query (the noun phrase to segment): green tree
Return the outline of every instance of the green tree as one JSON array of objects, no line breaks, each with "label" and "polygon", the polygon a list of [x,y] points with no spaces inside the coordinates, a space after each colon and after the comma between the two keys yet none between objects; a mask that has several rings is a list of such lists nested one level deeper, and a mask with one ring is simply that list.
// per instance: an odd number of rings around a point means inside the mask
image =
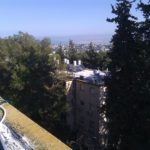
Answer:
[{"label": "green tree", "polygon": [[40,43],[42,51],[47,53],[51,53],[52,52],[51,47],[51,42],[49,38],[46,38],[42,39]]},{"label": "green tree", "polygon": [[77,50],[76,50],[74,42],[71,40],[70,39],[69,44],[68,54],[68,58],[71,64],[72,63],[74,63],[72,62],[78,59],[78,57]]},{"label": "green tree", "polygon": [[108,57],[108,56],[107,52],[102,51],[96,52],[94,46],[92,42],[89,45],[89,49],[84,52],[80,54],[80,56],[84,66],[91,69],[98,69],[98,68],[102,70],[104,70],[108,67],[108,63],[110,60]]},{"label": "green tree", "polygon": [[63,48],[63,47],[60,43],[58,50],[57,49],[57,54],[59,54],[59,55],[62,63],[64,60],[65,56]]},{"label": "green tree", "polygon": [[86,51],[85,52],[82,59],[83,63],[84,66],[91,69],[97,69],[99,66],[98,58],[98,54],[99,53],[95,52],[95,49],[93,44],[92,41],[89,45],[89,49]]},{"label": "green tree", "polygon": [[98,54],[98,61],[97,59],[98,63],[98,68],[100,68],[100,70],[105,71],[108,67],[109,61],[110,63],[110,58],[108,56],[108,52],[104,51],[99,51]]},{"label": "green tree", "polygon": [[[146,89],[144,84],[148,85],[148,80],[144,77],[146,73],[143,68],[145,65],[145,61],[142,56],[143,50],[141,47],[141,42],[139,36],[138,24],[135,19],[130,13],[130,10],[132,6],[132,2],[128,0],[117,0],[116,7],[112,6],[112,13],[116,15],[116,17],[112,19],[108,19],[108,21],[117,23],[117,27],[116,32],[112,39],[112,48],[109,54],[111,59],[109,66],[110,72],[110,76],[107,77],[106,81],[107,91],[107,95],[106,102],[103,113],[104,112],[107,118],[108,142],[107,149],[114,150],[132,150],[149,149],[149,135],[148,128],[149,124],[147,119],[150,118],[150,103],[148,99],[150,98],[150,92]],[[144,96],[147,92],[147,98]]]},{"label": "green tree", "polygon": [[19,32],[19,34],[13,36],[5,39],[0,39],[0,54],[0,72],[1,70],[0,79],[0,95],[10,102],[27,115],[31,117],[33,120],[42,125],[47,129],[51,131],[51,132],[56,131],[56,126],[61,118],[61,114],[66,112],[67,107],[65,97],[65,90],[63,82],[59,80],[57,76],[56,67],[57,66],[53,59],[49,57],[50,50],[50,46],[47,40],[43,43],[43,41],[38,41],[32,36],[26,33]]}]

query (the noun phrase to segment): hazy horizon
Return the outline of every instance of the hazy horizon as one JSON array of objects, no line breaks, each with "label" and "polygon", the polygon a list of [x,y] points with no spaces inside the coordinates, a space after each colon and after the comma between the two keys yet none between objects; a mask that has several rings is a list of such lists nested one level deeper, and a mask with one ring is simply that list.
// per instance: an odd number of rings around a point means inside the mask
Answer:
[{"label": "hazy horizon", "polygon": [[109,44],[112,36],[112,34],[97,34],[93,35],[78,35],[62,36],[52,36],[50,37],[52,44],[66,44],[70,41],[68,40],[72,40],[77,44],[87,44],[91,42],[95,43],[96,44]]},{"label": "hazy horizon", "polygon": [[[108,43],[111,39],[108,35],[114,34],[116,26],[114,23],[110,23],[105,20],[114,16],[111,12],[112,8],[111,9],[111,4],[115,4],[116,0],[43,0],[45,1],[39,0],[12,0],[14,1],[6,0],[2,0],[0,3],[0,16],[1,20],[0,37],[6,37],[15,34],[19,31],[26,32],[38,38],[45,37],[50,37],[54,41],[58,41],[62,42],[70,39],[77,41],[82,40],[79,42],[87,42],[91,41]],[[133,7],[135,9],[131,9],[131,11],[134,15],[140,19],[142,18],[140,12],[136,10],[136,4],[134,4]],[[142,0],[146,2],[148,0]]]}]

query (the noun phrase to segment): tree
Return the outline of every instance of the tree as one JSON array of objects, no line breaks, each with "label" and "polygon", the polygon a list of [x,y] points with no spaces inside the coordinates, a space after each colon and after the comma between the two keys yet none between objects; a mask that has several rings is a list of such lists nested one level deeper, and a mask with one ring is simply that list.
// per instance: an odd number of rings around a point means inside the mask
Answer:
[{"label": "tree", "polygon": [[93,44],[92,41],[89,45],[89,50],[85,51],[85,52],[82,59],[83,63],[84,66],[91,69],[97,69],[99,67],[98,62],[98,55],[96,51],[95,53],[95,49]]},{"label": "tree", "polygon": [[110,61],[110,58],[108,56],[108,52],[104,51],[99,51],[98,54],[98,61],[97,59],[98,63],[98,68],[100,68],[100,70],[104,71],[104,70],[108,69],[108,65]]},{"label": "tree", "polygon": [[57,51],[57,55],[58,53],[59,55],[62,63],[64,60],[65,56],[64,52],[63,47],[62,45],[59,45],[59,47]]},{"label": "tree", "polygon": [[149,29],[150,23],[150,2],[149,0],[147,4],[145,4],[141,2],[140,3],[138,6],[138,7],[143,13],[144,19],[146,19],[142,22],[140,22],[140,30],[139,33],[140,31],[140,36],[143,43],[144,41],[143,45],[144,43],[144,47],[146,47],[148,49],[150,45],[150,27]]},{"label": "tree", "polygon": [[40,41],[41,49],[44,51],[42,52],[51,53],[52,52],[51,47],[51,42],[49,38],[46,38],[42,39],[41,43]]},{"label": "tree", "polygon": [[67,108],[65,97],[65,92],[64,83],[57,78],[56,65],[53,59],[50,59],[49,55],[50,51],[50,46],[48,41],[38,41],[32,36],[26,33],[19,32],[19,34],[5,39],[0,39],[0,54],[0,69],[1,73],[0,84],[0,95],[3,97],[35,121],[44,127],[52,132],[54,131],[58,122],[61,122],[61,115],[66,112]]},{"label": "tree", "polygon": [[[117,27],[116,32],[112,39],[112,48],[109,54],[111,61],[109,65],[110,75],[106,78],[107,94],[106,102],[105,104],[103,113],[105,114],[107,119],[108,141],[107,149],[114,150],[132,150],[149,149],[149,134],[148,130],[149,123],[148,118],[150,118],[150,114],[149,111],[150,107],[150,103],[148,99],[150,98],[150,92],[148,92],[149,88],[147,90],[144,84],[148,85],[148,80],[144,77],[146,73],[143,68],[145,65],[145,61],[142,56],[143,50],[141,47],[141,40],[139,35],[138,24],[135,17],[130,14],[130,10],[132,6],[132,2],[125,0],[117,0],[116,7],[112,6],[112,13],[116,15],[116,17],[112,19],[108,19],[108,21],[117,23]],[[148,98],[145,98],[144,94],[147,94]],[[145,81],[143,84],[143,77]]]},{"label": "tree", "polygon": [[89,44],[89,49],[84,52],[85,53],[80,54],[81,56],[82,61],[84,66],[91,69],[98,69],[98,68],[102,70],[105,70],[107,67],[108,61],[109,63],[109,57],[108,59],[107,55],[108,57],[107,52],[102,51],[96,52],[94,46],[92,42]]},{"label": "tree", "polygon": [[74,42],[71,40],[70,39],[69,44],[68,54],[68,58],[71,64],[72,63],[74,63],[72,62],[78,59],[78,57],[77,50],[76,50]]}]

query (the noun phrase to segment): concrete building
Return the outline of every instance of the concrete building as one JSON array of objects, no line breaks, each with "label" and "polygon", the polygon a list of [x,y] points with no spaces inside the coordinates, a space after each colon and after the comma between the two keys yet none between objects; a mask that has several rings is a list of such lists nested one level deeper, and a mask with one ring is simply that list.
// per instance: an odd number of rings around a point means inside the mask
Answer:
[{"label": "concrete building", "polygon": [[67,92],[67,100],[69,104],[71,107],[70,112],[69,112],[67,117],[68,123],[71,129],[76,131],[79,144],[83,144],[84,145],[89,149],[100,149],[105,143],[105,133],[106,135],[105,127],[105,123],[106,119],[105,116],[100,115],[100,110],[101,106],[105,103],[106,92],[106,88],[104,85],[103,78],[104,80],[105,75],[103,72],[96,70],[91,70],[83,68],[83,70],[81,70],[77,71],[77,70],[73,68],[72,70],[76,70],[76,72],[72,72],[73,76],[73,79],[66,82]]}]

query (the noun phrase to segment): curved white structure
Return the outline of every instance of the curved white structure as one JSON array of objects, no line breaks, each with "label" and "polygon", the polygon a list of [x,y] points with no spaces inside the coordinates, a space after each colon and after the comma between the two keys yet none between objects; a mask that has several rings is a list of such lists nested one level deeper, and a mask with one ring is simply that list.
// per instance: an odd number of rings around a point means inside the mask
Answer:
[{"label": "curved white structure", "polygon": [[3,111],[3,115],[1,120],[0,121],[0,140],[4,150],[6,149],[5,145],[1,131],[2,129],[3,124],[2,126],[2,124],[6,116],[6,112],[4,108],[1,106],[0,105],[0,109]]},{"label": "curved white structure", "polygon": [[3,112],[4,113],[2,119],[0,120],[0,124],[3,122],[6,116],[6,111],[1,105],[0,108]]},{"label": "curved white structure", "polygon": [[[24,140],[24,137],[22,137],[18,135],[18,136],[17,138],[17,134],[13,132],[10,128],[5,125],[4,121],[6,117],[6,111],[1,105],[0,108],[3,112],[3,116],[1,120],[0,121],[0,140],[3,147],[3,150],[31,150],[32,148],[28,145],[27,141]],[[0,149],[2,149],[1,146]]]}]

